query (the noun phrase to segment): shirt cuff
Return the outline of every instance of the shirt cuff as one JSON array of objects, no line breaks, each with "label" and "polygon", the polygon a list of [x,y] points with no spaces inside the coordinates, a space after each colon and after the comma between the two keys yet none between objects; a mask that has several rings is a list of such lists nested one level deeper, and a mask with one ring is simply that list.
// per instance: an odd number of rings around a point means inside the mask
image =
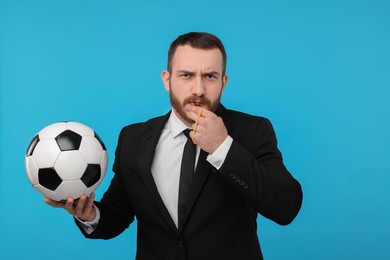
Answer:
[{"label": "shirt cuff", "polygon": [[218,170],[222,167],[223,164],[229,150],[232,144],[233,140],[231,136],[227,136],[227,137],[224,141],[214,152],[214,153],[208,155],[207,157],[207,161]]},{"label": "shirt cuff", "polygon": [[96,216],[94,220],[90,221],[83,221],[75,216],[74,216],[78,221],[83,228],[84,230],[87,234],[91,234],[96,228],[100,219],[100,210],[93,204],[94,209],[95,207]]}]

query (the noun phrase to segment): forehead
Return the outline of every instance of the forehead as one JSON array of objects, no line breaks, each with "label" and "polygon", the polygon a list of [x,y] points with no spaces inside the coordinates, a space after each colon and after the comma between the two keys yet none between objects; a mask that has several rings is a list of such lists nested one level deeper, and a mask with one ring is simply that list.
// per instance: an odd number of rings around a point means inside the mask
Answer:
[{"label": "forehead", "polygon": [[200,69],[207,70],[222,71],[223,65],[223,57],[221,51],[217,48],[206,50],[202,49],[194,48],[188,45],[178,46],[173,56],[172,63],[172,70],[196,70]]}]

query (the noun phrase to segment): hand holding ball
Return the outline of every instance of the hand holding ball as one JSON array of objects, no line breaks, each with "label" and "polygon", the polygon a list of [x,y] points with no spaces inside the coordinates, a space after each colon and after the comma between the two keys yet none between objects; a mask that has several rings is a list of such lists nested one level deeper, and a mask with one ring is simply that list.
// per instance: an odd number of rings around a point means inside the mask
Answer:
[{"label": "hand holding ball", "polygon": [[77,199],[83,194],[88,195],[92,193],[101,183],[106,173],[108,159],[106,149],[103,143],[94,131],[87,126],[76,122],[60,122],[48,126],[41,130],[32,140],[27,150],[25,161],[25,166],[28,178],[35,189],[45,196],[57,201],[63,201],[70,197]]}]

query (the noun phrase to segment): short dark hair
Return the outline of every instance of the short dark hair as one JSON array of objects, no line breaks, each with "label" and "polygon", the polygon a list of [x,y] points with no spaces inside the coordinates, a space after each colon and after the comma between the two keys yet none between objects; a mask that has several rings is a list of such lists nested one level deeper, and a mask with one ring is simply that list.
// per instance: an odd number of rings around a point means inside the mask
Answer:
[{"label": "short dark hair", "polygon": [[226,68],[226,63],[227,57],[224,46],[219,38],[212,34],[204,32],[191,32],[179,36],[178,38],[171,43],[168,53],[168,62],[167,69],[171,74],[172,68],[172,60],[178,46],[190,45],[191,47],[205,50],[218,49],[221,51],[223,58],[223,75],[225,74]]}]

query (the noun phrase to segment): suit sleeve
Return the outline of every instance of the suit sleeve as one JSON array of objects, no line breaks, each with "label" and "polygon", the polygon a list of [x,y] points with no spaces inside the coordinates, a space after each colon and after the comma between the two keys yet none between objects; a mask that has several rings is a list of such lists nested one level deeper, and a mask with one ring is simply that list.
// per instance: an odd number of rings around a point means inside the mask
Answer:
[{"label": "suit sleeve", "polygon": [[243,138],[235,138],[233,132],[232,135],[234,140],[231,146],[224,163],[219,171],[225,178],[236,192],[240,194],[257,212],[281,225],[286,225],[292,222],[300,210],[303,195],[299,182],[295,180],[285,167],[283,163],[281,154],[277,147],[277,140],[272,125],[268,119],[263,118],[259,120],[255,133],[246,134]]},{"label": "suit sleeve", "polygon": [[114,176],[107,191],[100,202],[95,202],[95,205],[100,209],[100,219],[96,228],[91,234],[87,234],[80,224],[76,221],[77,224],[85,237],[90,238],[110,239],[122,233],[134,220],[134,213],[123,183],[120,170],[120,162],[122,145],[123,131],[122,129],[119,139],[117,148],[115,154],[115,159],[113,167]]}]

